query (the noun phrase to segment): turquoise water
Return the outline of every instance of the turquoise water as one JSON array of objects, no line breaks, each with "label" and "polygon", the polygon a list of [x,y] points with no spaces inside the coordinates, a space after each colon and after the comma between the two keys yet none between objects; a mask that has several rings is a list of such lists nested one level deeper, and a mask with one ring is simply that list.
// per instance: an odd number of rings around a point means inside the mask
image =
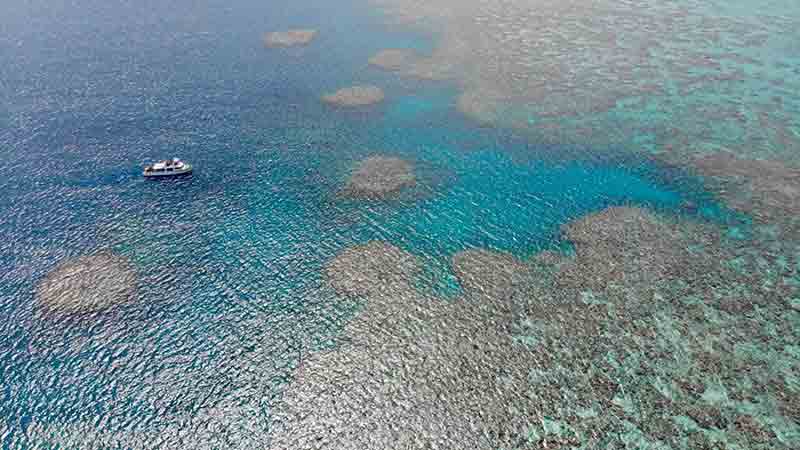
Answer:
[{"label": "turquoise water", "polygon": [[[353,5],[306,2],[169,4],[84,3],[16,3],[3,20],[0,93],[5,101],[0,116],[0,316],[0,431],[4,448],[45,448],[58,441],[66,448],[103,447],[104,432],[145,447],[235,446],[265,443],[271,404],[306,354],[331,342],[351,314],[323,285],[323,265],[346,247],[376,239],[388,241],[422,258],[430,282],[418,288],[459,292],[448,259],[459,251],[477,246],[509,252],[523,259],[544,248],[570,252],[560,228],[569,221],[613,205],[638,205],[719,224],[744,220],[713,201],[698,180],[640,156],[619,157],[615,148],[588,152],[531,142],[507,130],[475,127],[455,110],[456,87],[445,83],[411,81],[367,67],[366,59],[380,49],[395,47],[431,48],[431,37],[385,28],[380,16],[359,12]],[[104,315],[58,320],[36,314],[34,286],[60,261],[110,249],[132,260],[139,277],[138,300]],[[381,201],[347,200],[338,195],[355,162],[377,153],[402,157],[416,165],[418,185],[395,199]],[[383,85],[388,98],[383,104],[353,112],[333,109],[318,102],[321,94],[358,82]],[[320,29],[320,38],[307,48],[264,50],[259,39],[265,30],[307,25]],[[143,161],[175,155],[192,162],[198,170],[189,178],[151,183],[138,176]],[[162,434],[164,441],[144,443],[152,433]]]}]

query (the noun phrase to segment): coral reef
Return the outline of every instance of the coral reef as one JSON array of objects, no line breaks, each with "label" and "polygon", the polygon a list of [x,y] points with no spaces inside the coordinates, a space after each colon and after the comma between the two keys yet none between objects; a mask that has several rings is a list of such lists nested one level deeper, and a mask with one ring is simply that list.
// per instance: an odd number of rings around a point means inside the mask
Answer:
[{"label": "coral reef", "polygon": [[516,285],[524,281],[527,267],[523,262],[508,254],[481,249],[470,249],[458,253],[452,257],[452,268],[461,286],[468,291],[475,291],[493,298],[504,295]]},{"label": "coral reef", "polygon": [[416,185],[416,177],[414,173],[414,166],[410,163],[397,157],[379,156],[371,156],[357,164],[341,194],[346,197],[363,198],[385,198],[396,194],[403,189]]},{"label": "coral reef", "polygon": [[[603,287],[610,283],[633,285],[646,285],[682,276],[690,276],[701,255],[694,255],[689,249],[692,244],[697,245],[701,242],[691,242],[675,225],[641,208],[627,207],[611,207],[599,213],[585,217],[570,223],[564,227],[565,236],[576,245],[576,262],[563,270],[563,277],[568,278],[570,283],[581,284],[588,288]],[[707,240],[714,241],[713,237],[707,235]]]},{"label": "coral reef", "polygon": [[[786,344],[797,341],[799,314],[786,299],[797,296],[799,248],[767,230],[744,242],[723,240],[705,225],[632,207],[614,207],[577,220],[563,228],[576,247],[573,258],[547,252],[524,262],[503,253],[477,249],[467,250],[452,257],[453,269],[465,289],[462,298],[448,301],[430,297],[402,281],[400,290],[391,287],[403,279],[384,255],[398,252],[383,249],[386,244],[374,243],[372,262],[350,254],[350,271],[364,274],[359,283],[368,289],[349,286],[341,291],[363,295],[367,306],[347,324],[336,348],[313,354],[304,361],[276,408],[271,448],[423,448],[432,444],[450,448],[707,448],[790,449],[800,444],[800,424],[796,422],[798,390],[791,371],[798,370],[797,359],[786,353]],[[758,257],[765,247],[791,260],[776,257],[768,262]],[[742,305],[732,308],[725,305],[733,301]]]},{"label": "coral reef", "polygon": [[563,264],[569,260],[564,254],[549,250],[545,250],[538,253],[532,258],[532,262],[544,267],[553,268],[559,267]]},{"label": "coral reef", "polygon": [[326,265],[325,272],[330,285],[341,295],[348,296],[365,296],[383,292],[394,294],[400,291],[408,290],[411,282],[421,269],[419,263],[414,256],[390,244],[377,241],[372,242],[346,249]]},{"label": "coral reef", "polygon": [[322,101],[329,104],[344,107],[355,107],[371,105],[382,102],[385,96],[381,88],[374,86],[352,86],[354,87],[343,88],[331,94],[326,94],[322,96]]},{"label": "coral reef", "polygon": [[[293,383],[276,406],[271,448],[336,448],[343,449],[422,448],[433,442],[448,443],[448,448],[493,449],[499,443],[512,447],[526,440],[525,425],[537,416],[536,410],[525,410],[526,364],[535,361],[535,355],[514,348],[511,336],[505,333],[497,318],[509,319],[509,314],[495,303],[488,305],[464,302],[448,303],[420,295],[418,291],[405,288],[404,263],[398,264],[397,250],[385,244],[373,243],[370,250],[362,248],[347,251],[331,264],[350,267],[349,271],[338,269],[334,273],[347,272],[346,279],[356,278],[370,289],[356,290],[348,285],[345,291],[365,294],[367,306],[345,328],[339,347],[332,351],[315,353],[303,362]],[[392,286],[401,279],[402,290]]]},{"label": "coral reef", "polygon": [[[533,135],[535,139],[598,147],[612,144],[636,151],[688,153],[707,153],[695,144],[706,141],[710,149],[727,146],[741,156],[768,156],[776,160],[800,162],[797,110],[800,98],[792,94],[800,85],[800,79],[785,58],[796,62],[796,53],[788,52],[784,43],[770,36],[790,35],[796,26],[796,20],[780,20],[773,16],[753,14],[745,8],[711,8],[696,2],[663,3],[656,0],[634,0],[622,3],[606,0],[587,3],[581,0],[549,1],[510,0],[501,2],[474,0],[368,0],[404,23],[422,24],[439,37],[427,66],[457,68],[448,72],[466,91],[461,110],[481,123],[519,128]],[[773,10],[784,17],[798,17],[800,7],[790,2],[783,2]],[[561,130],[546,128],[549,120],[557,120]]]},{"label": "coral reef", "polygon": [[397,72],[403,75],[428,80],[442,80],[452,78],[453,67],[445,63],[443,60],[430,57],[423,57],[413,50],[409,49],[385,49],[372,56],[369,60],[370,65],[389,71]]},{"label": "coral reef", "polygon": [[[718,442],[737,443],[744,448],[791,448],[800,438],[788,415],[775,415],[771,409],[759,410],[760,420],[742,422],[736,411],[746,410],[750,402],[773,402],[792,390],[778,382],[768,386],[757,380],[779,377],[781,362],[764,364],[768,354],[780,360],[781,343],[767,341],[763,333],[777,322],[787,327],[794,319],[786,318],[787,306],[780,298],[791,298],[796,288],[785,286],[777,291],[770,286],[775,273],[753,268],[749,258],[776,244],[773,237],[761,236],[765,241],[725,242],[705,225],[660,216],[638,208],[613,208],[578,220],[564,227],[567,235],[575,244],[575,261],[561,266],[549,287],[532,291],[535,301],[530,301],[517,321],[519,339],[549,350],[555,370],[545,371],[531,389],[570,385],[571,407],[563,401],[543,405],[545,415],[565,417],[565,407],[583,420],[566,419],[578,431],[584,444],[593,439],[608,439],[610,430],[616,429],[621,435],[636,436],[638,449],[657,444],[672,448],[693,448]],[[745,345],[764,356],[756,359],[733,350],[737,345]],[[778,428],[783,429],[783,439],[763,440]],[[766,416],[776,429],[760,428]],[[597,431],[593,433],[584,427],[593,425]],[[797,338],[785,335],[787,342]]]},{"label": "coral reef", "polygon": [[730,152],[723,151],[693,159],[692,165],[699,173],[709,179],[709,184],[731,207],[766,221],[790,219],[800,214],[800,170],[778,161],[743,159]]},{"label": "coral reef", "polygon": [[508,97],[496,91],[484,90],[468,90],[459,95],[457,102],[457,109],[477,122],[482,125],[497,125],[501,118],[508,115]]},{"label": "coral reef", "polygon": [[413,50],[405,49],[385,49],[372,56],[369,60],[369,64],[388,70],[398,70],[405,69],[417,59],[418,57]]},{"label": "coral reef", "polygon": [[92,255],[84,256],[63,262],[54,268],[36,287],[36,298],[38,306],[44,311],[61,314],[95,313],[129,301],[134,298],[137,285],[137,274],[127,259],[106,251]]},{"label": "coral reef", "polygon": [[266,33],[264,37],[264,45],[268,47],[289,47],[309,44],[317,35],[317,30],[309,29],[294,29],[296,30],[278,31]]}]

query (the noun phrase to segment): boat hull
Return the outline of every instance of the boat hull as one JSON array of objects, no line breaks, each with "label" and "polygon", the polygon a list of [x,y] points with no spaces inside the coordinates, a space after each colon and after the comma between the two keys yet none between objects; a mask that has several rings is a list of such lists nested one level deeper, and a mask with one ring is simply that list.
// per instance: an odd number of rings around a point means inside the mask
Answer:
[{"label": "boat hull", "polygon": [[143,176],[147,178],[166,178],[177,177],[192,174],[192,167],[190,166],[183,169],[169,172],[146,172],[148,171],[143,172]]}]

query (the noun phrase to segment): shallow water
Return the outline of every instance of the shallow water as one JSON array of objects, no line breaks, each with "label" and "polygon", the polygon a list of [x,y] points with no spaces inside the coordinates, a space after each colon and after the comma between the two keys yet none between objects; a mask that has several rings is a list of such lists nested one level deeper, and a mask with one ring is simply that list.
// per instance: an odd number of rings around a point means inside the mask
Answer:
[{"label": "shallow water", "polygon": [[[4,102],[0,114],[0,269],[0,431],[4,448],[246,448],[268,445],[272,405],[294,378],[297,366],[317,350],[332,347],[358,308],[338,298],[325,284],[323,266],[345,248],[372,240],[385,240],[421,258],[424,275],[414,289],[455,299],[462,291],[449,262],[458,251],[478,247],[507,252],[523,260],[542,250],[573,252],[561,229],[566,223],[614,205],[634,205],[724,228],[730,236],[748,236],[752,220],[719,204],[696,177],[623,148],[576,148],[532,141],[511,130],[478,127],[455,110],[458,87],[452,83],[415,81],[366,66],[367,58],[383,48],[410,47],[430,51],[434,37],[386,26],[383,17],[352,4],[309,1],[171,3],[84,2],[15,2],[0,21],[0,97]],[[136,300],[97,315],[61,318],[40,313],[35,298],[36,284],[61,261],[109,249],[131,260],[139,279]],[[418,185],[384,201],[344,199],[339,194],[355,162],[378,153],[398,156],[415,164]],[[319,95],[356,83],[376,83],[386,90],[386,102],[357,111],[345,111],[322,105]],[[263,31],[297,26],[318,28],[321,36],[306,48],[267,50],[260,42]],[[197,171],[188,178],[152,182],[139,177],[142,162],[175,155],[192,162]]]}]

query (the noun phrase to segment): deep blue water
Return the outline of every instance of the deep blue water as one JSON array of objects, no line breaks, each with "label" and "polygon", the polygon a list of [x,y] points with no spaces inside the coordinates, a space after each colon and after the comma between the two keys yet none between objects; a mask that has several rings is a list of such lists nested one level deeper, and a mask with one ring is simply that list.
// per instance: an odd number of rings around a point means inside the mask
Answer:
[{"label": "deep blue water", "polygon": [[[610,205],[637,204],[680,213],[688,200],[706,220],[729,220],[690,176],[667,176],[659,165],[645,159],[613,157],[618,149],[557,148],[530,142],[512,132],[475,127],[455,110],[456,87],[445,83],[411,81],[367,67],[367,57],[386,47],[430,48],[432,38],[386,27],[379,17],[346,4],[317,1],[223,2],[87,2],[12,2],[0,19],[0,176],[0,379],[0,418],[9,426],[3,448],[24,448],[42,443],[35,427],[89,424],[100,430],[144,432],[172,426],[198,432],[193,417],[214,417],[215,408],[247,409],[248,426],[257,431],[268,422],[270,398],[289,377],[303,353],[335,336],[346,315],[322,288],[321,271],[326,261],[348,246],[375,238],[389,241],[425,258],[432,288],[453,292],[459,289],[448,269],[449,256],[465,248],[488,247],[525,257],[542,249],[569,249],[559,233],[563,223]],[[139,300],[114,313],[84,321],[48,322],[35,314],[34,284],[60,261],[108,247],[133,260],[140,277]],[[376,153],[398,155],[415,163],[420,185],[393,202],[344,200],[336,196],[355,161]],[[337,111],[318,102],[320,94],[361,82],[382,85],[388,94],[384,104],[356,112]],[[175,181],[147,182],[138,175],[143,162],[173,155],[191,161],[197,169],[193,176]],[[260,44],[263,31],[301,26],[320,29],[319,39],[306,48],[267,50]],[[230,440],[241,438],[245,428],[232,428]]]}]

